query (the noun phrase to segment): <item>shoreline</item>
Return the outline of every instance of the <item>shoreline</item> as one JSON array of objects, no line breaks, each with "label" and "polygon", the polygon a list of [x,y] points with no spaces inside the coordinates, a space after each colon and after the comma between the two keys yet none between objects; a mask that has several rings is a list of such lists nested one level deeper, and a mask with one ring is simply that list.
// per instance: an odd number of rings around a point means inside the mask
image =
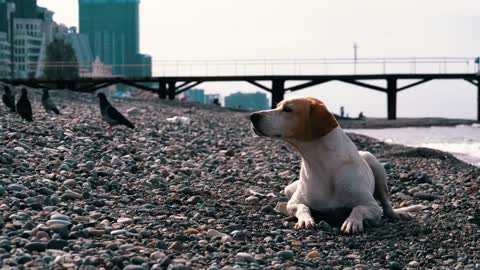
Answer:
[{"label": "shoreline", "polygon": [[349,119],[339,119],[338,121],[343,129],[374,129],[391,128],[414,127],[422,127],[443,126],[447,126],[468,125],[477,124],[480,123],[474,120],[464,119],[436,118],[399,118],[395,120],[390,120],[383,118],[366,118],[365,120]]}]

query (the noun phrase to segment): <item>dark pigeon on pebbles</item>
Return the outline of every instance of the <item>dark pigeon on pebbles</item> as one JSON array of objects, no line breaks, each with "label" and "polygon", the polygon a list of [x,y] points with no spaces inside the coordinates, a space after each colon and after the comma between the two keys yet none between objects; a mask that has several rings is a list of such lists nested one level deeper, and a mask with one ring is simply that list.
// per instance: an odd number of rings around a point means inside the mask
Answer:
[{"label": "dark pigeon on pebbles", "polygon": [[8,86],[5,86],[4,89],[4,93],[2,96],[3,103],[9,108],[11,112],[15,112],[16,111],[15,106],[15,97]]},{"label": "dark pigeon on pebbles", "polygon": [[109,125],[108,131],[111,131],[112,126],[120,125],[124,125],[128,127],[133,129],[135,128],[133,124],[128,120],[110,104],[104,93],[98,93],[97,95],[100,101],[100,108],[101,114],[103,118]]},{"label": "dark pigeon on pebbles", "polygon": [[53,112],[56,114],[60,114],[60,112],[53,102],[51,98],[47,89],[45,89],[43,90],[42,99],[42,104],[45,109],[47,113]]},{"label": "dark pigeon on pebbles", "polygon": [[28,121],[33,121],[32,109],[31,104],[28,98],[28,94],[27,90],[23,87],[21,96],[16,105],[16,109],[18,114],[24,119]]}]

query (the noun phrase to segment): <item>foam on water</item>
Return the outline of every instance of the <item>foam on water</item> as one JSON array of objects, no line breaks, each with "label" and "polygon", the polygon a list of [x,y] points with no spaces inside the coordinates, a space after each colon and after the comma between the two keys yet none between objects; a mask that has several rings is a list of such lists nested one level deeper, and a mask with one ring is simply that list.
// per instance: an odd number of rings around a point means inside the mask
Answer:
[{"label": "foam on water", "polygon": [[351,129],[346,131],[365,135],[379,139],[388,143],[401,144],[416,147],[425,147],[453,153],[456,157],[473,165],[480,166],[480,124],[474,124],[472,125],[461,125],[454,127],[438,127],[416,128],[411,127],[405,128],[371,129]]}]

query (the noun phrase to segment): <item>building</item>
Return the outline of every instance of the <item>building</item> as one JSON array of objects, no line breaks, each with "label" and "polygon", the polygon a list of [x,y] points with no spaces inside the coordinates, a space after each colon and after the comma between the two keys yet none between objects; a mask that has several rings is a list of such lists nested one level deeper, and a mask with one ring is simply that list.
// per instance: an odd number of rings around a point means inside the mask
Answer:
[{"label": "building", "polygon": [[91,78],[100,77],[114,77],[112,74],[112,67],[113,66],[102,63],[98,56],[97,56],[91,65],[91,71],[84,69],[80,70],[80,77],[87,77]]},{"label": "building", "polygon": [[213,104],[220,105],[220,101],[221,97],[220,94],[206,94],[205,97],[205,103],[208,104]]},{"label": "building", "polygon": [[206,99],[205,98],[205,91],[202,89],[190,89],[186,91],[179,95],[179,99],[180,99],[183,101],[192,102],[205,103]]},{"label": "building", "polygon": [[11,70],[10,65],[11,61],[10,56],[10,44],[8,41],[8,37],[6,32],[0,32],[0,78],[9,78],[10,76]]},{"label": "building", "polygon": [[9,33],[10,21],[10,17],[13,12],[13,4],[8,3],[4,0],[0,0],[0,78],[6,78],[11,76],[11,50]]},{"label": "building", "polygon": [[[37,7],[37,0],[0,0],[0,77],[31,78],[38,78],[43,76],[46,63],[46,52],[48,44],[56,38],[70,41],[81,69],[84,68],[81,72],[88,72],[92,73],[92,65],[94,58],[86,35],[78,34],[75,28],[70,28],[62,24],[57,24],[53,19],[53,12],[43,7]],[[141,59],[138,61],[148,62],[148,60]],[[13,63],[13,74],[12,71],[12,61]]]},{"label": "building", "polygon": [[[11,64],[13,59],[13,75],[10,71],[6,74],[4,66],[1,68],[0,75],[11,77],[12,75],[16,78],[37,78],[43,75],[46,48],[49,42],[55,37],[65,35],[65,26],[59,26],[53,20],[53,12],[41,7],[37,6],[36,0],[0,0],[0,40],[0,63],[8,65],[11,72]],[[7,49],[9,56],[5,56]],[[7,57],[9,59],[7,64]]]},{"label": "building", "polygon": [[[76,58],[79,66],[80,77],[82,73],[89,73],[96,74],[95,70],[99,63],[101,63],[100,59],[96,59],[95,60],[88,41],[88,37],[84,34],[77,33],[76,27],[71,27],[69,30],[68,39],[75,53]],[[107,74],[111,75],[111,66],[110,70]]]},{"label": "building", "polygon": [[264,110],[269,108],[268,98],[265,94],[261,92],[251,93],[242,93],[238,92],[225,97],[225,107],[247,110]]},{"label": "building", "polygon": [[0,78],[6,78],[11,76],[11,51],[9,31],[10,25],[10,16],[13,12],[14,5],[5,1],[7,0],[0,0]]},{"label": "building", "polygon": [[151,76],[151,56],[139,54],[139,0],[79,0],[79,19],[80,33],[87,36],[94,56],[99,56],[103,62],[113,67],[113,74],[129,76]]},{"label": "building", "polygon": [[[95,78],[96,77],[113,77],[112,72],[112,67],[111,65],[107,65],[101,62],[98,56],[97,56],[93,62],[88,66],[92,68],[80,68],[79,71],[79,77]],[[111,95],[117,91],[117,87],[115,85],[111,85],[103,88],[103,92],[109,95]]]}]

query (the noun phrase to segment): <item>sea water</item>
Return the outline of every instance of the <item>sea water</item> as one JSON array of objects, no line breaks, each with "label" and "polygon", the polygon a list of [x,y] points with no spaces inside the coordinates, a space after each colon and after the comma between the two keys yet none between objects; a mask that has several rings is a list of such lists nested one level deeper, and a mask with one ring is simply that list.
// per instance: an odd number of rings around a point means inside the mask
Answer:
[{"label": "sea water", "polygon": [[349,129],[346,131],[373,137],[388,143],[399,144],[416,147],[426,147],[452,153],[458,158],[466,162],[480,167],[480,124],[474,124],[472,125],[461,125],[453,127],[415,127],[397,128],[375,129]]}]

